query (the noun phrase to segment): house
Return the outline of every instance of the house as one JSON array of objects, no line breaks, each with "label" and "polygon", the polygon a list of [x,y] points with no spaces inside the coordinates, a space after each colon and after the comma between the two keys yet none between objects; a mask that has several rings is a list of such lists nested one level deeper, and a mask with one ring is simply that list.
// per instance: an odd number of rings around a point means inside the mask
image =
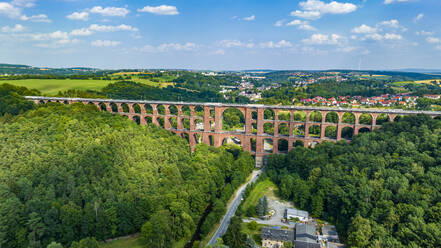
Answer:
[{"label": "house", "polygon": [[428,98],[431,99],[436,100],[441,98],[441,95],[432,95],[426,94],[425,93],[424,98]]},{"label": "house", "polygon": [[316,233],[316,227],[313,225],[306,224],[302,223],[296,223],[295,230],[295,234],[294,247],[297,248],[320,248],[320,244],[318,242],[318,237]]},{"label": "house", "polygon": [[328,240],[329,241],[339,241],[339,237],[335,226],[331,225],[324,225],[322,228],[322,237]]},{"label": "house", "polygon": [[285,212],[285,217],[287,220],[292,219],[298,218],[301,221],[308,221],[309,217],[309,215],[307,211],[298,210],[293,208],[287,208]]},{"label": "house", "polygon": [[283,245],[283,243],[288,241],[293,242],[294,240],[294,231],[292,230],[286,230],[282,229],[270,228],[263,227],[262,230],[261,235],[262,243],[262,247],[267,248],[281,248]]}]

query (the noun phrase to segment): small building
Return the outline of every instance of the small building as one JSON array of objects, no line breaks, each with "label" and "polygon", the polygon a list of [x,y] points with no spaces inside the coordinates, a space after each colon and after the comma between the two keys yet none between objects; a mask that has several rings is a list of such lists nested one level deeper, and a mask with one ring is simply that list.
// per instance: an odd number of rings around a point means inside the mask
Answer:
[{"label": "small building", "polygon": [[308,221],[309,217],[309,215],[307,211],[299,210],[292,208],[287,208],[285,212],[285,218],[288,220],[297,218],[301,221]]},{"label": "small building", "polygon": [[262,243],[262,247],[267,248],[279,248],[283,247],[284,242],[289,242],[287,241],[293,242],[294,240],[294,231],[292,230],[286,230],[282,229],[270,228],[263,227],[262,230],[261,235]]},{"label": "small building", "polygon": [[327,239],[329,241],[337,242],[339,241],[339,237],[335,226],[331,225],[324,225],[322,228],[322,230],[323,238]]},{"label": "small building", "polygon": [[301,223],[296,223],[295,230],[295,240],[298,241],[302,241],[310,243],[318,243],[318,237],[316,231],[316,227],[313,225]]}]

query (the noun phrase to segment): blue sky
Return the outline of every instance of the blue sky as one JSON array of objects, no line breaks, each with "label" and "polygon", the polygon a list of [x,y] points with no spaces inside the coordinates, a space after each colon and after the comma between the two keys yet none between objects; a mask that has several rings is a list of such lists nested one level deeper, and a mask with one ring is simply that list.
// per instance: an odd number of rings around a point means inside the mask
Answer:
[{"label": "blue sky", "polygon": [[299,0],[199,0],[139,1],[107,0],[103,1],[73,0],[0,0],[0,63],[17,63],[37,66],[58,67],[84,66],[102,68],[176,68],[221,70],[254,69],[387,69],[412,68],[441,69],[441,0]]}]

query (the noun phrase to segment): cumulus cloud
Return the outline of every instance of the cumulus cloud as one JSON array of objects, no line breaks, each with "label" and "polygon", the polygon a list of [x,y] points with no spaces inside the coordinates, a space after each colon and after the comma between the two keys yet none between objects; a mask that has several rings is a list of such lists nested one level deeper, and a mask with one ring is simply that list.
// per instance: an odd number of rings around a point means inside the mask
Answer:
[{"label": "cumulus cloud", "polygon": [[384,35],[384,39],[389,40],[401,40],[404,38],[401,35],[392,33],[387,33]]},{"label": "cumulus cloud", "polygon": [[297,26],[299,29],[311,31],[315,31],[316,29],[312,26],[310,25],[308,21],[294,20],[286,24],[286,26]]},{"label": "cumulus cloud", "polygon": [[4,2],[0,2],[0,16],[5,16],[12,19],[19,19],[21,16],[21,9],[17,7],[10,3]]},{"label": "cumulus cloud", "polygon": [[419,36],[421,35],[422,36],[429,36],[434,34],[434,32],[431,32],[423,30],[421,31],[417,31],[415,34]]},{"label": "cumulus cloud", "polygon": [[107,7],[103,8],[102,6],[96,6],[90,9],[90,13],[99,14],[103,16],[113,16],[124,17],[130,12],[129,10],[125,8],[115,7]]},{"label": "cumulus cloud", "polygon": [[91,42],[91,45],[97,47],[113,47],[117,46],[121,44],[122,43],[118,41],[104,40],[96,40]]},{"label": "cumulus cloud", "polygon": [[394,40],[396,41],[401,40],[403,39],[402,35],[393,33],[386,33],[383,35],[376,33],[371,33],[373,34],[368,34],[364,36],[361,40],[373,40],[377,41],[388,40]]},{"label": "cumulus cloud", "polygon": [[391,4],[397,2],[408,2],[411,0],[385,0],[384,3],[385,4]]},{"label": "cumulus cloud", "polygon": [[237,40],[223,40],[219,42],[220,46],[225,47],[223,48],[227,48],[240,47],[251,48],[255,47],[255,45],[254,43],[250,43],[244,42]]},{"label": "cumulus cloud", "polygon": [[70,35],[75,36],[87,36],[91,35],[95,32],[115,32],[120,31],[139,32],[138,28],[129,25],[123,24],[115,26],[109,25],[105,25],[91,24],[88,28],[75,29],[70,32]]},{"label": "cumulus cloud", "polygon": [[427,37],[426,40],[428,43],[436,43],[434,44],[438,43],[441,43],[441,39],[434,37]]},{"label": "cumulus cloud", "polygon": [[69,19],[72,20],[78,20],[87,21],[89,18],[89,13],[84,11],[85,12],[74,12],[66,17]]},{"label": "cumulus cloud", "polygon": [[146,45],[138,50],[142,52],[155,53],[165,52],[176,51],[192,51],[196,50],[198,46],[194,43],[190,42],[188,42],[183,44],[177,43],[166,43],[158,45],[159,46]]},{"label": "cumulus cloud", "polygon": [[361,25],[361,26],[353,28],[351,31],[351,32],[359,34],[360,34],[376,33],[377,29],[364,24]]},{"label": "cumulus cloud", "polygon": [[5,26],[1,28],[1,30],[2,32],[11,33],[24,32],[22,31],[26,30],[26,28],[20,24],[16,24],[16,25],[12,27],[8,26]]},{"label": "cumulus cloud", "polygon": [[4,16],[11,19],[18,19],[23,21],[42,22],[51,22],[47,16],[48,15],[41,14],[30,16],[23,14],[22,13],[23,8],[26,8],[34,6],[35,1],[31,0],[16,0],[18,1],[13,1],[9,3],[7,2],[0,2],[0,16]]},{"label": "cumulus cloud", "polygon": [[414,18],[414,22],[417,22],[424,18],[424,14],[422,13],[419,14]]},{"label": "cumulus cloud", "polygon": [[292,44],[288,41],[284,40],[280,40],[282,41],[276,42],[270,41],[261,43],[260,42],[259,47],[264,48],[287,48],[292,47]]},{"label": "cumulus cloud", "polygon": [[25,15],[21,16],[20,20],[26,21],[37,22],[48,23],[52,22],[48,17],[47,15],[43,14],[38,14],[40,15],[35,15],[29,16],[29,17]]},{"label": "cumulus cloud", "polygon": [[255,15],[252,15],[248,17],[244,17],[243,20],[248,21],[254,21],[256,19]]},{"label": "cumulus cloud", "polygon": [[295,16],[300,18],[311,19],[317,19],[326,14],[345,14],[353,12],[357,10],[357,5],[350,3],[346,3],[334,1],[328,3],[318,0],[306,0],[308,1],[298,3],[301,9],[302,10],[298,10],[291,12],[291,16]]},{"label": "cumulus cloud", "polygon": [[88,36],[93,34],[93,33],[90,29],[86,28],[81,28],[83,29],[76,29],[71,31],[70,35],[75,36]]},{"label": "cumulus cloud", "polygon": [[160,5],[160,6],[153,7],[155,6],[145,6],[144,8],[136,10],[139,12],[145,12],[154,14],[159,15],[177,15],[179,14],[178,10],[175,6],[165,5]]},{"label": "cumulus cloud", "polygon": [[306,39],[303,39],[302,42],[308,45],[341,45],[344,40],[345,39],[341,36],[337,34],[333,34],[329,35],[325,34],[313,34],[310,38]]},{"label": "cumulus cloud", "polygon": [[377,25],[389,27],[392,28],[398,28],[400,27],[399,22],[399,21],[395,19],[391,19],[393,20],[389,20],[378,23],[380,24]]}]

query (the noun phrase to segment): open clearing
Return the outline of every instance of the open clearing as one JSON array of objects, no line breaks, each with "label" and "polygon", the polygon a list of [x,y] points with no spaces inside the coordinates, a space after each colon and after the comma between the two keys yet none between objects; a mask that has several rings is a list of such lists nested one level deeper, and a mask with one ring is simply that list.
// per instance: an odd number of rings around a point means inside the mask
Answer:
[{"label": "open clearing", "polygon": [[255,186],[248,197],[244,201],[242,206],[242,210],[245,211],[250,207],[255,207],[257,204],[259,199],[263,197],[265,195],[270,199],[275,198],[274,190],[278,188],[277,187],[270,179],[267,179],[263,181],[259,181]]}]

